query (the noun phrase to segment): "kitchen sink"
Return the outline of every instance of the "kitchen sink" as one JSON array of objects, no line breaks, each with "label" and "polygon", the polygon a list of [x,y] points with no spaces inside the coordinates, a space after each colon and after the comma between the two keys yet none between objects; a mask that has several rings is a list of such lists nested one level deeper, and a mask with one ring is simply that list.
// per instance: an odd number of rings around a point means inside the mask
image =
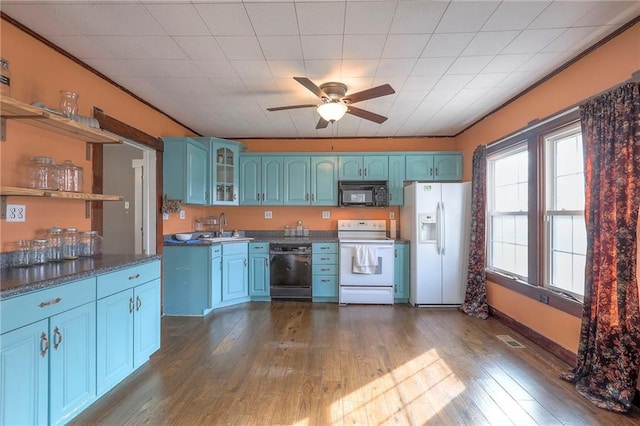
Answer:
[{"label": "kitchen sink", "polygon": [[225,236],[221,237],[215,237],[201,238],[201,240],[213,243],[235,242],[240,242],[253,240],[253,238],[237,236],[236,237],[230,236]]}]

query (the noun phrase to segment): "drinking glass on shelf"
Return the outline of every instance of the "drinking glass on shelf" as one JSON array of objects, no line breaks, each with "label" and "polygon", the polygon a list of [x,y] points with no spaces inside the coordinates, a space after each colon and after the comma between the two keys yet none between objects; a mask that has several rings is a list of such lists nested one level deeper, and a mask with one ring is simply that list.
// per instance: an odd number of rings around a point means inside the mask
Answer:
[{"label": "drinking glass on shelf", "polygon": [[61,98],[60,103],[60,108],[62,112],[65,117],[70,118],[77,113],[78,109],[78,105],[77,101],[79,96],[77,93],[69,91],[60,91]]}]

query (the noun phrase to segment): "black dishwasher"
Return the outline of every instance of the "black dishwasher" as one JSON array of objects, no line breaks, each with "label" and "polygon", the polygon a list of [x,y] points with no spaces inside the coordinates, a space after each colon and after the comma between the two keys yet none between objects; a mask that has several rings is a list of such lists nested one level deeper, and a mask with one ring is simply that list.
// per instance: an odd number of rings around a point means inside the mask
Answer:
[{"label": "black dishwasher", "polygon": [[311,257],[312,251],[310,243],[272,243],[270,246],[270,294],[272,299],[293,299],[310,300],[312,297],[312,272]]}]

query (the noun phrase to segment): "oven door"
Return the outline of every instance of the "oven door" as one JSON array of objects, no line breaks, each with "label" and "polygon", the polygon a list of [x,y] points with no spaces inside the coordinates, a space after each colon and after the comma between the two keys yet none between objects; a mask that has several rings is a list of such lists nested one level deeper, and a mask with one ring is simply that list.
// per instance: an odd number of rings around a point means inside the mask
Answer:
[{"label": "oven door", "polygon": [[[394,276],[394,241],[369,241],[351,242],[340,242],[339,248],[340,258],[340,286],[364,286],[368,287],[377,286],[393,286]],[[354,272],[354,265],[356,253],[356,249],[360,245],[373,247],[377,248],[378,264],[374,271],[370,273],[360,273]]]}]

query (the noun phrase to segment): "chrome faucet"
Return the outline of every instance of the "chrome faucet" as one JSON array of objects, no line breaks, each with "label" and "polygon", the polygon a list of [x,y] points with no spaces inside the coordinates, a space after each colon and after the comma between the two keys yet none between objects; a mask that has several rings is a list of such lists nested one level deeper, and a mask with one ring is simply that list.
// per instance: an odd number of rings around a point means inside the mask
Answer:
[{"label": "chrome faucet", "polygon": [[228,224],[226,217],[226,215],[222,212],[219,217],[219,232],[218,230],[219,237],[222,237],[223,235],[223,226],[229,225]]}]

